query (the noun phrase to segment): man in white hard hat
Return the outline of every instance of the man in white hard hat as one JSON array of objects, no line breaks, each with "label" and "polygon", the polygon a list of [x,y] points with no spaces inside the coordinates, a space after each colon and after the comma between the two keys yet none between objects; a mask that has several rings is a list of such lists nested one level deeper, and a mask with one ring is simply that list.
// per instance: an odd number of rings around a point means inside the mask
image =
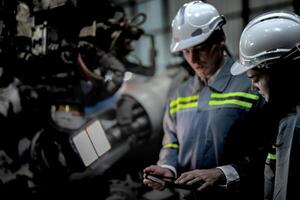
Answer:
[{"label": "man in white hard hat", "polygon": [[[157,165],[153,165],[144,169],[144,173],[155,176],[176,177],[176,184],[195,186],[196,190],[201,191],[201,199],[234,199],[231,193],[226,191],[229,186],[239,182],[242,178],[235,165],[230,164],[227,158],[232,157],[225,154],[228,147],[228,139],[233,128],[237,126],[240,120],[257,107],[260,98],[256,93],[251,91],[251,84],[245,75],[235,76],[230,75],[230,68],[234,62],[225,52],[225,36],[222,27],[225,23],[224,17],[210,4],[199,1],[192,1],[182,6],[179,10],[172,23],[172,41],[170,49],[172,53],[181,51],[185,59],[196,74],[179,87],[169,103],[164,120],[164,132],[163,145]],[[155,189],[162,190],[166,185],[162,182],[144,176],[144,184]]]},{"label": "man in white hard hat", "polygon": [[275,125],[272,130],[276,130],[273,134],[273,145],[270,149],[266,162],[265,169],[265,199],[274,199],[278,200],[295,199],[299,199],[300,161],[300,97],[300,17],[294,13],[286,12],[269,12],[261,15],[253,19],[244,29],[240,39],[239,50],[240,59],[231,69],[232,75],[238,75],[247,72],[247,76],[252,82],[252,87],[260,93],[266,101],[270,114],[268,118],[272,120]]}]

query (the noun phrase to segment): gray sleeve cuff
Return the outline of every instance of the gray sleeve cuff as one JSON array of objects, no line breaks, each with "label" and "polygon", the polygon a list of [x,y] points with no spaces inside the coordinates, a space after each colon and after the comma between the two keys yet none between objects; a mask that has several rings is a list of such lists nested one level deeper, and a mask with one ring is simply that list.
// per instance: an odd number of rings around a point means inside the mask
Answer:
[{"label": "gray sleeve cuff", "polygon": [[227,188],[230,185],[234,183],[235,183],[239,182],[240,178],[238,172],[230,165],[223,165],[225,166],[216,167],[221,170],[224,174],[226,178],[226,185],[223,186]]}]

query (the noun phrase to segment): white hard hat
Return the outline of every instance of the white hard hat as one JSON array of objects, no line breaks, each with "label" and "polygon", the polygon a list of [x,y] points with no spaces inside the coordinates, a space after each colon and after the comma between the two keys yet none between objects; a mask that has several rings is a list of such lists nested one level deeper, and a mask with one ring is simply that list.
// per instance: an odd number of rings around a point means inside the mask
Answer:
[{"label": "white hard hat", "polygon": [[247,25],[241,35],[239,46],[239,60],[233,65],[230,72],[234,75],[242,74],[248,70],[260,65],[264,66],[264,65],[275,62],[285,53],[289,51],[298,43],[300,43],[300,20],[299,16],[291,12],[270,12],[259,16],[255,18],[251,21]]},{"label": "white hard hat", "polygon": [[219,14],[215,7],[207,3],[200,1],[193,1],[183,5],[179,10],[176,15],[172,22],[172,42],[170,48],[172,53],[180,51],[186,48],[188,48],[204,42],[216,29],[221,27],[225,22],[225,18]]}]

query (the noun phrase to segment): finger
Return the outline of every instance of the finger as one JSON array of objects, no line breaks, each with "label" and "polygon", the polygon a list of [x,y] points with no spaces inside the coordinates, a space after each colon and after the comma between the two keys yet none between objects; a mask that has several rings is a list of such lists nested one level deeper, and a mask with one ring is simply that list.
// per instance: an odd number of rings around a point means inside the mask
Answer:
[{"label": "finger", "polygon": [[160,190],[164,188],[164,185],[161,184],[147,179],[144,179],[143,182],[146,186],[151,187],[151,188]]},{"label": "finger", "polygon": [[146,185],[151,184],[152,181],[147,179],[143,179],[143,183]]},{"label": "finger", "polygon": [[188,185],[191,185],[201,180],[203,180],[199,177],[195,177],[195,178],[187,182]]},{"label": "finger", "polygon": [[204,182],[197,190],[198,191],[202,191],[206,189],[210,184],[208,182]]},{"label": "finger", "polygon": [[163,184],[155,183],[157,182],[153,182],[148,185],[148,186],[153,188],[154,189],[159,190],[163,190],[164,189],[164,185]]},{"label": "finger", "polygon": [[194,179],[194,175],[190,174],[189,174],[185,176],[178,179],[177,178],[178,182],[176,183],[182,184],[187,182],[193,179]]},{"label": "finger", "polygon": [[147,167],[143,170],[145,174],[146,173],[151,173],[155,171],[156,167],[155,165],[150,165],[152,166]]},{"label": "finger", "polygon": [[185,180],[186,177],[187,176],[182,174],[180,177],[175,180],[176,185],[177,184],[180,183]]},{"label": "finger", "polygon": [[165,189],[165,185],[163,184],[159,184],[159,186],[155,189],[160,190],[164,190]]}]

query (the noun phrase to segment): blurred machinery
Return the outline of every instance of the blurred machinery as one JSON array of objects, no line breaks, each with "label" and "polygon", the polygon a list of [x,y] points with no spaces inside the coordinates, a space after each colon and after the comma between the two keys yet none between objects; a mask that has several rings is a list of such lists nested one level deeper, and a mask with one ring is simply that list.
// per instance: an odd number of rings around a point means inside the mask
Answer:
[{"label": "blurred machinery", "polygon": [[[0,0],[0,117],[2,128],[0,139],[0,188],[2,197],[18,195],[35,199],[52,199],[64,195],[70,198],[87,193],[99,196],[99,198],[112,200],[139,199],[144,189],[139,175],[143,167],[156,161],[155,145],[159,148],[161,132],[161,123],[166,99],[173,88],[188,77],[187,71],[179,67],[171,67],[159,76],[152,77],[155,71],[155,52],[153,36],[147,34],[139,27],[147,17],[141,13],[128,19],[123,9],[114,5],[108,0],[88,2],[83,0],[45,0],[41,1],[29,0]],[[128,60],[127,56],[132,50],[131,42],[143,37],[149,37],[152,47],[149,51],[150,66],[145,66],[140,63],[134,63]],[[124,82],[124,72],[130,72],[148,77],[144,83]],[[106,105],[97,110],[99,104]],[[87,108],[93,109],[87,114]]]}]

